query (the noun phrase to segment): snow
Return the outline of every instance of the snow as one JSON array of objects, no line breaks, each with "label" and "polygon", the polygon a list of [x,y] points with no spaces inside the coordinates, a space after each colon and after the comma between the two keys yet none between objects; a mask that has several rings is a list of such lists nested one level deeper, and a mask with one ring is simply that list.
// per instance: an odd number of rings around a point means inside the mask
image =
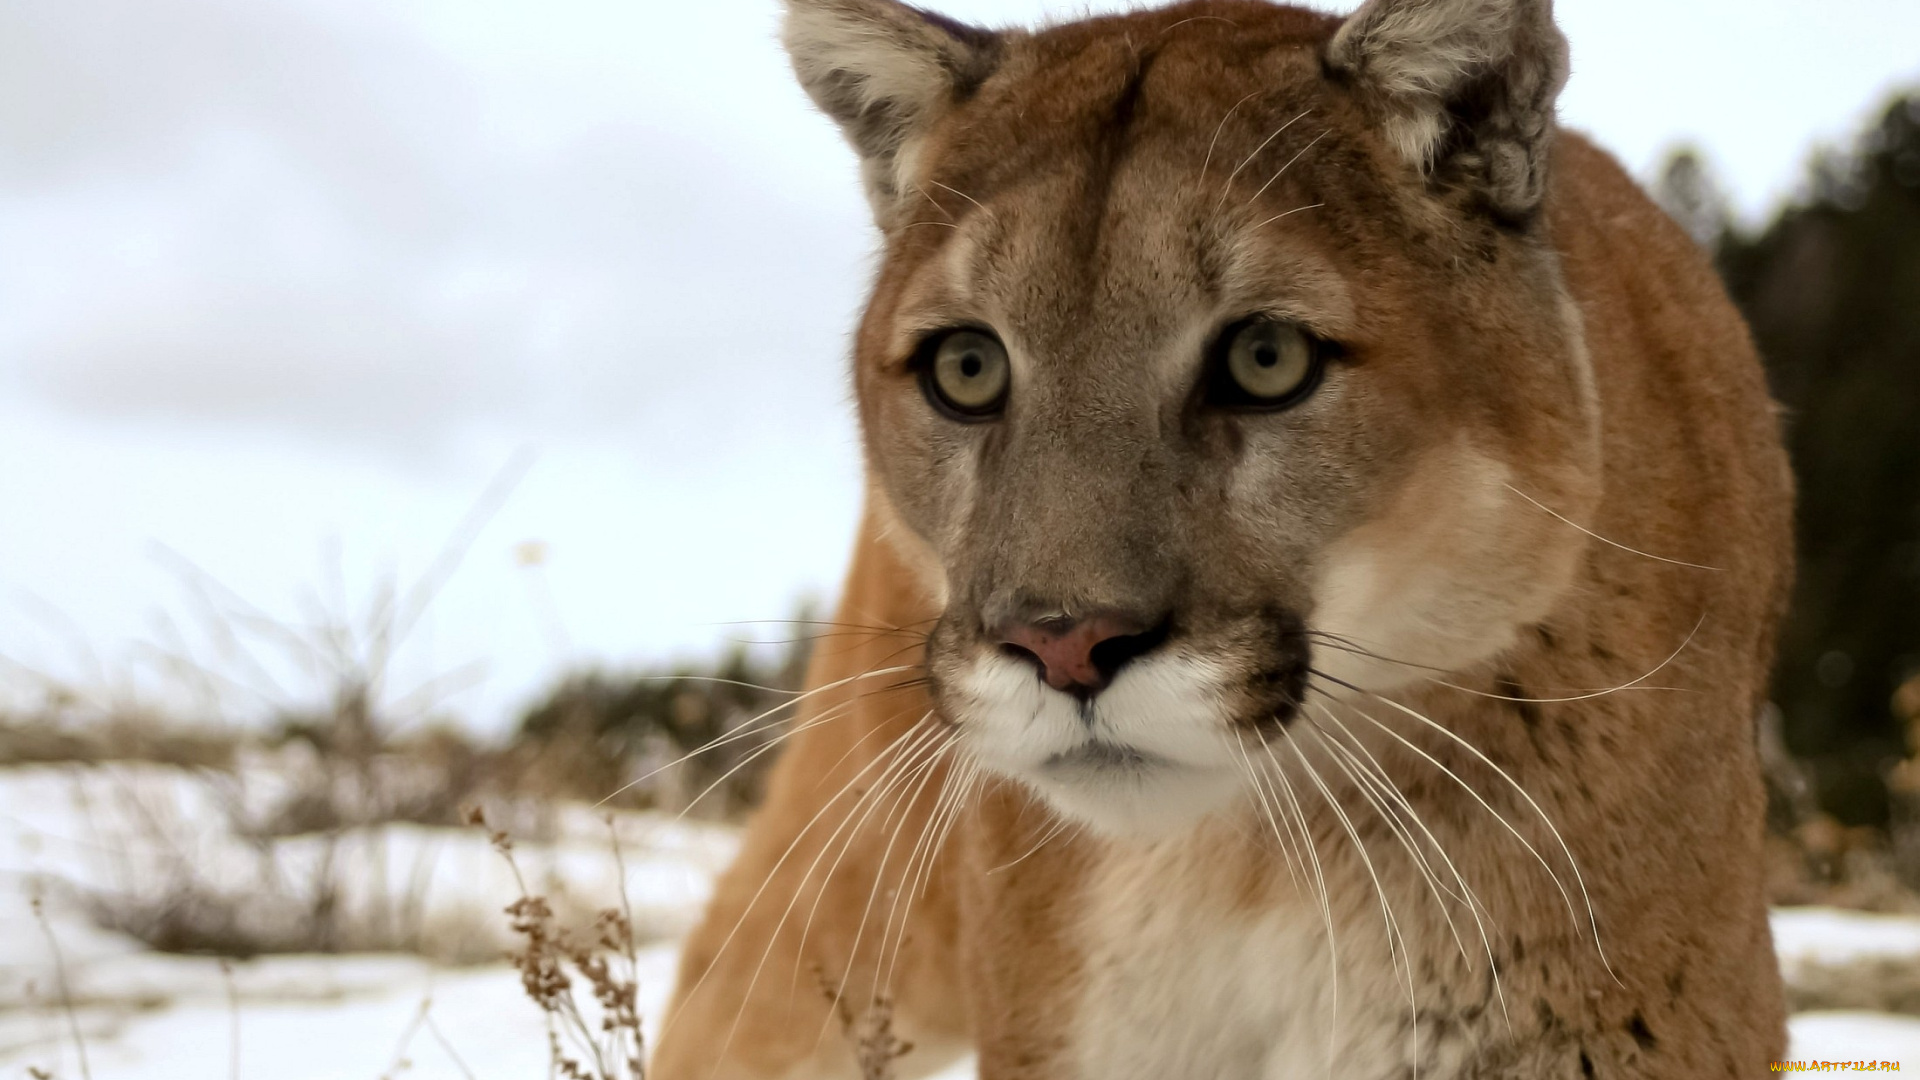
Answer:
[{"label": "snow", "polygon": [[1873,957],[1920,957],[1920,918],[1823,908],[1784,908],[1774,911],[1771,921],[1777,951],[1785,965],[1807,962],[1838,963]]},{"label": "snow", "polygon": [[1920,1020],[1876,1014],[1833,1012],[1800,1014],[1790,1020],[1790,1059],[1828,1061],[1899,1061],[1904,1072],[1920,1067]]},{"label": "snow", "polygon": [[[345,838],[328,852],[320,837],[297,837],[262,846],[226,828],[238,798],[217,778],[158,767],[0,769],[0,1076],[20,1076],[29,1065],[66,1077],[82,1076],[73,1024],[95,1080],[209,1077],[323,1078],[545,1076],[548,1056],[544,1017],[524,995],[516,971],[502,962],[453,968],[403,954],[283,955],[233,962],[152,952],[131,937],[96,927],[79,901],[90,892],[157,901],[187,877],[209,889],[238,896],[303,896],[331,857],[343,909],[374,917],[407,912],[424,934],[496,957],[512,944],[503,907],[521,894],[515,873],[481,830],[392,825]],[[650,1025],[663,1013],[677,959],[673,939],[689,929],[737,844],[733,829],[650,814],[605,815],[572,805],[533,821],[539,840],[515,839],[513,857],[530,890],[547,895],[562,915],[621,904],[622,884],[639,933],[662,940],[639,954],[640,1013]],[[483,937],[477,944],[451,940],[462,933]]]},{"label": "snow", "polygon": [[[264,844],[234,834],[235,808],[271,794],[273,763],[255,763],[248,787],[161,767],[0,768],[0,1078],[25,1077],[30,1066],[67,1079],[154,1080],[227,1077],[284,1080],[452,1080],[546,1076],[548,1055],[545,1022],[504,962],[453,967],[402,953],[270,956],[224,964],[212,958],[154,953],[129,936],[96,927],[80,902],[87,893],[163,896],[184,874],[248,898],[275,874],[282,890],[312,881],[331,856],[345,906],[374,915],[409,905],[427,936],[481,935],[481,955],[496,955],[509,944],[502,907],[520,893],[512,871],[479,831],[391,824],[327,849],[316,836]],[[651,814],[604,815],[575,805],[541,815],[515,840],[515,858],[530,888],[556,898],[556,908],[583,911],[619,903],[622,878],[640,930],[654,941],[639,953],[640,1008],[650,1038],[657,1033],[676,963],[675,939],[689,928],[738,843],[733,830]],[[1775,911],[1772,924],[1783,966],[1920,955],[1920,919],[1804,907]],[[1790,1021],[1791,1057],[1825,1061],[1894,1060],[1920,1070],[1920,1018],[1838,1012],[1801,1014]],[[938,1080],[966,1080],[975,1074],[970,1062],[941,1073]],[[81,1069],[74,1031],[87,1057]]]}]

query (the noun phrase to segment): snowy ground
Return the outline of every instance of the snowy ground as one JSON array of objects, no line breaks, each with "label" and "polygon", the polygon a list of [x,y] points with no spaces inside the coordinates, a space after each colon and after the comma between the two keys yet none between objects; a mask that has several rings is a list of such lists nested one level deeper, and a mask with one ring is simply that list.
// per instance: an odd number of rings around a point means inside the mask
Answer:
[{"label": "snowy ground", "polygon": [[[235,795],[161,769],[37,769],[0,770],[0,1079],[44,1074],[112,1080],[230,1077],[317,1080],[545,1077],[548,1067],[545,1024],[507,965],[447,966],[400,954],[275,956],[235,963],[149,952],[130,937],[96,928],[77,901],[84,889],[135,897],[172,888],[185,865],[203,880],[237,892],[313,874],[325,854],[303,840],[270,855],[215,826]],[[332,851],[346,904],[380,916],[383,893],[404,894],[406,918],[454,952],[507,944],[500,908],[518,893],[512,873],[478,832],[407,827],[382,829],[378,840]],[[641,1015],[657,1024],[675,965],[673,937],[684,932],[735,846],[728,830],[627,814],[614,821],[637,925],[660,940],[639,955]],[[605,821],[582,807],[540,822],[541,842],[518,841],[515,854],[530,885],[582,910],[617,902],[620,888]],[[1870,956],[1920,956],[1920,920],[1803,908],[1775,913],[1776,936],[1784,968]],[[1920,1070],[1920,1018],[1816,1012],[1792,1019],[1792,1056],[1820,1060],[1896,1060]]]}]

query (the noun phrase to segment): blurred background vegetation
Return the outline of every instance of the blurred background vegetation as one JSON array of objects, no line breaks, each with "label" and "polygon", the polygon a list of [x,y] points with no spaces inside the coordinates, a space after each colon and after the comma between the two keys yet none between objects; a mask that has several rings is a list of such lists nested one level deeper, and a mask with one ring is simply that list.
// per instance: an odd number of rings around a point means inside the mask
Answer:
[{"label": "blurred background vegetation", "polygon": [[1897,809],[1887,778],[1908,749],[1895,693],[1920,674],[1920,92],[1908,92],[1887,106],[1855,146],[1815,156],[1800,199],[1756,233],[1734,227],[1725,198],[1698,157],[1685,151],[1673,157],[1656,189],[1665,206],[1713,253],[1732,296],[1745,313],[1785,416],[1785,430],[1799,483],[1798,578],[1792,611],[1780,644],[1773,694],[1787,750],[1805,766],[1815,805],[1845,825],[1885,828]]}]

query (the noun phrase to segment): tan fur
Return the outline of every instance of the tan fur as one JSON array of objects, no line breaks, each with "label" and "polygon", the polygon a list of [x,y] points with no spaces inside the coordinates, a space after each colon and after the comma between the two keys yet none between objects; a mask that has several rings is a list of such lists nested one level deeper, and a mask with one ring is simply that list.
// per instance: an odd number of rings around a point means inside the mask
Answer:
[{"label": "tan fur", "polygon": [[[869,468],[868,505],[834,632],[824,637],[771,791],[686,954],[653,1080],[761,1080],[862,1075],[832,999],[916,1044],[890,1075],[920,1076],[972,1048],[986,1080],[1377,1078],[1691,1078],[1753,1076],[1784,1051],[1783,1005],[1760,888],[1761,813],[1753,728],[1790,575],[1789,480],[1774,413],[1745,330],[1701,254],[1604,153],[1550,123],[1565,60],[1546,0],[1375,0],[1349,21],[1243,0],[1208,0],[1028,33],[971,32],[884,0],[790,0],[797,70],[861,152],[886,252],[855,346],[855,378]],[[1041,760],[1072,734],[1073,705],[1000,652],[990,627],[1026,612],[1166,612],[1172,634],[1077,715],[1156,761],[1139,782],[1055,776]],[[1283,413],[1225,413],[1192,392],[1211,335],[1250,310],[1296,321],[1343,347],[1314,396]],[[997,422],[961,425],[931,410],[907,361],[923,335],[956,324],[992,327],[1013,359],[1013,397]],[[1310,663],[1302,694],[1275,684]]]}]

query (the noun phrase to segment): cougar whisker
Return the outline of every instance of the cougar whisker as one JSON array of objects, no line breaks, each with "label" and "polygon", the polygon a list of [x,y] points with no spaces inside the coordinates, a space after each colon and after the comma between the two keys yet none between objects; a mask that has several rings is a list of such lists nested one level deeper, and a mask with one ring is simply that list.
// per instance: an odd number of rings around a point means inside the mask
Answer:
[{"label": "cougar whisker", "polygon": [[[796,958],[803,957],[812,926],[824,897],[826,886],[837,872],[840,864],[879,805],[897,785],[910,783],[923,759],[922,755],[938,743],[942,729],[937,725],[928,725],[925,730],[914,733],[912,741],[918,744],[905,747],[896,757],[895,763],[877,777],[870,792],[874,794],[874,801],[856,821],[852,819],[866,798],[849,810],[848,818],[823,845],[820,855],[816,856],[816,865],[844,830],[846,838],[822,880],[821,889],[815,893],[796,946]],[[815,866],[811,864],[802,878],[802,888],[796,890],[795,904]]]},{"label": "cougar whisker", "polygon": [[[1317,135],[1304,146],[1265,182],[1247,201],[1244,205],[1250,207],[1255,202],[1303,156],[1328,134],[1333,130],[1329,128]],[[1267,224],[1287,215],[1283,214],[1262,223]],[[1288,215],[1298,211],[1288,211]],[[1324,204],[1314,204],[1318,206]]]},{"label": "cougar whisker", "polygon": [[1391,806],[1373,787],[1378,779],[1364,773],[1355,757],[1309,719],[1305,729],[1327,753],[1333,762],[1361,794],[1414,862],[1463,957],[1469,956],[1452,916],[1447,899],[1460,900],[1458,896],[1441,884],[1424,852],[1415,844],[1413,834]]},{"label": "cougar whisker", "polygon": [[1548,514],[1593,539],[1622,551],[1660,562],[1683,567],[1722,573],[1725,569],[1661,556],[1637,549],[1610,539],[1564,516],[1510,483],[1504,483],[1506,488]]},{"label": "cougar whisker", "polygon": [[[1519,703],[1548,704],[1584,701],[1632,690],[1684,693],[1699,692],[1692,688],[1641,685],[1670,665],[1690,644],[1704,624],[1704,615],[1676,649],[1664,659],[1646,672],[1624,683],[1607,688],[1570,690],[1566,696],[1540,697],[1508,695],[1475,689],[1438,678],[1425,678],[1422,683],[1443,687],[1481,698]],[[1414,663],[1385,656],[1318,631],[1307,633],[1330,638],[1327,648],[1384,662],[1423,670],[1452,673],[1449,669]]]},{"label": "cougar whisker", "polygon": [[[886,878],[886,871],[906,820],[904,815],[899,824],[889,831],[867,900],[855,925],[854,938],[847,952],[847,961],[834,995],[835,1001],[844,997],[859,956],[859,949],[871,921],[875,901]],[[919,799],[942,757],[958,740],[958,733],[947,729],[945,740],[937,743],[913,773],[917,778],[909,792],[903,785],[900,799],[909,807]],[[886,941],[883,927],[883,936],[876,953],[875,979],[883,962]],[[828,1016],[815,1039],[823,1038],[833,1019]]]},{"label": "cougar whisker", "polygon": [[1273,768],[1272,776],[1276,779],[1299,830],[1317,882],[1329,952],[1331,1015],[1328,1039],[1327,1065],[1329,1078],[1333,1075],[1339,1029],[1341,968],[1338,951],[1338,937],[1332,912],[1331,897],[1322,862],[1303,808],[1272,749],[1271,742],[1262,739],[1261,747]]},{"label": "cougar whisker", "polygon": [[[1340,680],[1316,673],[1320,677],[1352,691],[1370,697],[1414,719],[1458,744],[1501,777],[1532,809],[1552,835],[1568,861],[1583,899],[1596,951],[1610,976],[1619,981],[1606,957],[1597,925],[1597,916],[1576,859],[1554,822],[1529,792],[1504,769],[1468,741],[1417,711],[1386,696],[1357,688]],[[1470,785],[1363,710],[1356,710],[1376,725],[1410,747],[1458,781],[1527,847],[1548,871],[1560,891],[1577,926],[1579,921],[1567,890],[1546,860],[1504,816],[1499,815]]]},{"label": "cougar whisker", "polygon": [[1234,729],[1235,746],[1254,799],[1278,841],[1283,863],[1298,895],[1307,897],[1308,893],[1302,876],[1305,872],[1304,857],[1300,857],[1300,865],[1296,867],[1296,854],[1290,830],[1284,835],[1274,814],[1273,802],[1278,798],[1277,793],[1270,791],[1245,749],[1244,739],[1239,730]]},{"label": "cougar whisker", "polygon": [[714,740],[623,785],[594,804],[596,808],[664,771],[720,746],[751,736],[756,726],[775,716],[780,710],[797,707],[801,703],[822,693],[869,678],[916,670],[917,665],[902,665],[883,669],[867,671],[802,692],[749,720]]},{"label": "cougar whisker", "polygon": [[1204,183],[1209,166],[1220,137],[1228,121],[1242,105],[1260,95],[1264,91],[1256,90],[1249,93],[1234,103],[1223,115],[1212,136],[1199,173],[1198,182]]},{"label": "cougar whisker", "polygon": [[1224,184],[1219,200],[1214,209],[1213,217],[1217,218],[1235,179],[1254,160],[1277,138],[1295,123],[1311,113],[1312,109],[1307,109],[1282,124],[1256,147],[1229,175]]},{"label": "cougar whisker", "polygon": [[[936,861],[942,852],[960,815],[969,803],[980,768],[977,762],[968,761],[958,783],[954,782],[950,769],[944,777],[934,811],[923,828],[921,842],[916,842],[914,856],[910,856],[904,876],[904,907],[900,912],[899,930],[896,937],[893,932],[893,912],[889,913],[879,953],[885,957],[888,937],[893,937],[892,958],[886,961],[886,975],[881,977],[876,966],[876,981],[885,993],[891,993],[894,975],[900,954],[904,948],[913,906],[928,884]],[[915,855],[919,857],[920,867],[918,873],[914,871]],[[930,834],[923,856],[919,850]],[[895,906],[900,905],[901,895],[896,894]]]},{"label": "cougar whisker", "polygon": [[1254,229],[1259,229],[1297,213],[1323,207],[1325,203],[1315,203],[1300,206],[1273,216],[1255,225]]},{"label": "cougar whisker", "polygon": [[1414,979],[1412,956],[1385,887],[1379,876],[1365,842],[1335,795],[1301,749],[1291,727],[1282,728],[1284,740],[1329,808],[1335,815],[1358,855],[1374,888],[1382,912],[1390,960],[1404,975],[1412,1014],[1413,1058],[1417,1066],[1419,1059],[1418,1030],[1418,1005]]},{"label": "cougar whisker", "polygon": [[1511,1020],[1486,924],[1494,915],[1480,899],[1452,859],[1446,848],[1433,833],[1399,787],[1388,779],[1385,767],[1330,706],[1315,703],[1322,716],[1340,730],[1354,750],[1364,757],[1387,790],[1403,807],[1408,819],[1419,827],[1457,883],[1481,939],[1496,996],[1501,1005],[1503,1017],[1511,1028]]},{"label": "cougar whisker", "polygon": [[[787,921],[823,858],[844,833],[845,839],[815,894],[815,902],[802,929],[796,957],[804,957],[806,940],[821,899],[846,855],[875,811],[888,797],[900,791],[903,780],[909,782],[918,769],[915,765],[927,747],[936,742],[941,731],[937,726],[926,725],[927,716],[923,715],[895,746],[902,747],[873,785],[857,799],[807,868],[774,929],[741,998],[742,1002],[749,1000]],[[743,1013],[738,1009],[720,1056],[730,1047]],[[875,761],[887,756],[883,752]]]},{"label": "cougar whisker", "polygon": [[[708,976],[718,969],[718,960],[725,954],[768,889],[778,877],[778,873],[816,825],[861,779],[867,772],[888,762],[891,755],[896,761],[898,757],[883,750],[857,771],[820,805],[795,835],[769,870],[716,951],[713,959],[694,983],[682,996],[684,1001],[692,1001],[706,983]],[[662,1025],[660,1038],[664,1039],[680,1012],[676,1010]],[[867,795],[876,789],[868,788],[853,805],[842,822],[843,826]],[[801,891],[797,890],[789,904],[789,914]],[[810,879],[812,866],[802,881]],[[827,845],[822,846],[823,855]]]},{"label": "cougar whisker", "polygon": [[1056,816],[1053,823],[1044,833],[1026,852],[1010,861],[990,868],[984,872],[985,877],[999,873],[1023,862],[1035,854],[1072,826],[1066,818]]}]

